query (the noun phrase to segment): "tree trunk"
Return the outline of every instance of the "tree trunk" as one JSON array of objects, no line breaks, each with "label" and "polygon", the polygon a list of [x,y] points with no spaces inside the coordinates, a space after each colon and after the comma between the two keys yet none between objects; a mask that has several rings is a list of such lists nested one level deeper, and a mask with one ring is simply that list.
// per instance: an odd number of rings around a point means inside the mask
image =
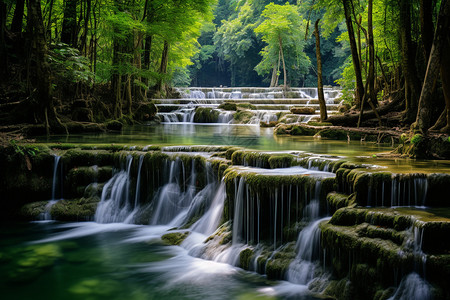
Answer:
[{"label": "tree trunk", "polygon": [[318,84],[318,95],[320,110],[320,116],[321,122],[325,121],[327,118],[327,110],[324,95],[323,89],[322,72],[322,62],[320,48],[320,37],[318,24],[320,20],[319,18],[315,23],[315,29],[314,33],[316,42],[316,56],[317,62]]},{"label": "tree trunk", "polygon": [[77,4],[78,0],[66,0],[65,3],[64,14],[61,32],[61,42],[65,43],[74,48],[78,47],[77,46],[77,8]]},{"label": "tree trunk", "polygon": [[287,72],[285,62],[283,50],[282,40],[280,36],[279,38],[279,48],[280,50],[282,63],[283,67],[284,85],[284,91],[286,91],[287,87]]},{"label": "tree trunk", "polygon": [[368,87],[368,101],[375,105],[377,104],[377,99],[375,91],[375,53],[374,44],[372,19],[373,13],[372,15],[373,7],[373,0],[369,0],[368,5],[368,37],[369,59],[369,69],[367,81],[369,82]]},{"label": "tree trunk", "polygon": [[356,78],[356,86],[355,103],[358,108],[361,102],[362,97],[364,94],[364,88],[362,79],[361,68],[358,51],[356,44],[354,31],[352,22],[351,11],[349,0],[342,0],[344,8],[345,19],[348,32],[351,52],[353,64],[354,69]]},{"label": "tree trunk", "polygon": [[430,55],[433,40],[433,32],[434,28],[433,21],[433,0],[420,0],[420,13],[421,33],[423,49],[424,58],[426,64]]},{"label": "tree trunk", "polygon": [[164,46],[162,54],[160,66],[159,70],[160,78],[158,81],[157,88],[155,89],[159,92],[161,92],[164,88],[165,84],[164,82],[165,78],[164,78],[167,72],[168,61],[169,49],[169,44],[165,39],[164,44]]},{"label": "tree trunk", "polygon": [[90,14],[91,8],[91,0],[86,0],[86,8],[84,18],[84,29],[83,34],[81,38],[81,43],[80,50],[84,53],[87,58],[88,54],[87,45],[88,27]]},{"label": "tree trunk", "polygon": [[[448,68],[448,65],[443,65],[444,62],[442,58],[448,59],[446,55],[443,55],[444,47],[448,41],[449,28],[450,24],[450,5],[448,0],[442,0],[440,11],[434,36],[433,43],[428,63],[426,74],[419,101],[419,108],[417,114],[416,122],[414,124],[413,129],[418,130],[425,134],[430,127],[432,122],[433,100],[433,93],[436,81],[441,70],[441,69]],[[447,103],[449,87],[448,86],[448,73],[444,69],[443,86],[446,97],[446,103]]]},{"label": "tree trunk", "polygon": [[40,0],[28,0],[27,14],[27,33],[30,43],[31,57],[30,57],[32,69],[29,71],[33,72],[33,85],[37,90],[37,100],[39,107],[38,112],[43,120],[48,134],[52,131],[58,131],[65,129],[57,118],[52,97],[52,90],[51,75],[47,57],[48,51],[44,26],[42,17]]},{"label": "tree trunk", "polygon": [[[446,109],[446,117],[447,125],[440,132],[446,133],[450,133],[450,53],[448,50],[450,47],[450,31],[447,29],[447,36],[445,46],[442,48],[447,50],[442,52],[441,73],[441,78],[444,95],[446,106],[445,111]],[[448,13],[446,17],[448,18]],[[448,19],[447,23],[448,25]]]},{"label": "tree trunk", "polygon": [[7,77],[8,69],[8,64],[6,52],[5,32],[6,30],[6,14],[7,16],[6,8],[6,4],[2,1],[0,1],[0,82],[1,82]]},{"label": "tree trunk", "polygon": [[[114,102],[114,119],[118,119],[122,117],[122,108],[121,85],[121,77],[122,77],[117,70],[113,71],[112,79],[112,83],[111,83],[115,101]],[[115,67],[119,65],[120,63],[120,53],[119,55],[120,50],[120,46],[118,41],[113,41],[113,66]]]},{"label": "tree trunk", "polygon": [[420,82],[418,78],[415,62],[415,55],[414,46],[411,39],[411,5],[410,0],[400,0],[400,31],[402,54],[402,67],[405,80],[405,97],[406,103],[404,119],[405,122],[410,123],[413,121],[417,113],[418,97],[420,93]]},{"label": "tree trunk", "polygon": [[24,8],[25,0],[17,0],[13,18],[11,26],[11,31],[15,33],[20,33],[22,32],[23,20],[24,12]]}]

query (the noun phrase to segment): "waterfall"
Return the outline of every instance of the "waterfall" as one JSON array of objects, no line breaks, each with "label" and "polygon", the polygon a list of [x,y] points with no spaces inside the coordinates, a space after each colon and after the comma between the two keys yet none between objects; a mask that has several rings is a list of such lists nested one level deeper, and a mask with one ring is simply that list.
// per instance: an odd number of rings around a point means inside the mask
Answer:
[{"label": "waterfall", "polygon": [[414,272],[403,278],[400,284],[395,293],[389,300],[409,300],[413,299],[422,300],[427,300],[432,299],[431,286],[415,272]]},{"label": "waterfall", "polygon": [[[63,170],[62,163],[60,160],[62,156],[54,155],[54,161],[52,185],[52,193],[51,200],[45,205],[44,210],[40,217],[41,220],[52,220],[51,214],[51,210],[52,206],[58,202],[59,200],[63,198]],[[58,191],[58,185],[59,187],[59,194]],[[59,196],[57,199],[57,193]]]},{"label": "waterfall", "polygon": [[94,218],[96,222],[101,223],[124,222],[131,213],[131,206],[129,202],[130,182],[130,174],[133,157],[129,154],[126,159],[126,168],[121,170],[112,177],[105,185],[103,189],[100,202],[98,205]]}]

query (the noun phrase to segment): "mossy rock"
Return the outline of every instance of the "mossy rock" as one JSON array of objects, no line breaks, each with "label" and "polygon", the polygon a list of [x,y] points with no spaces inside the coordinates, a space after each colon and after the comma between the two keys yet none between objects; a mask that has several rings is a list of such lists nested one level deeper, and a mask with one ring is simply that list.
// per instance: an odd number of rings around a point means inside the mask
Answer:
[{"label": "mossy rock", "polygon": [[106,121],[105,125],[108,130],[117,131],[121,131],[123,127],[123,123],[117,120],[112,120],[107,122]]},{"label": "mossy rock", "polygon": [[256,106],[250,103],[244,102],[242,102],[237,104],[237,109],[238,111],[243,110],[256,110],[257,108]]},{"label": "mossy rock", "polygon": [[153,102],[149,102],[147,103],[141,103],[138,107],[134,114],[135,119],[138,121],[144,122],[153,120],[156,115],[158,111],[158,109],[154,103]]},{"label": "mossy rock", "polygon": [[254,254],[254,253],[253,249],[249,248],[245,248],[247,249],[242,250],[239,255],[239,265],[242,269],[247,270],[249,270],[249,267],[251,259]]},{"label": "mossy rock", "polygon": [[353,204],[355,199],[354,198],[354,194],[353,197],[352,197],[348,195],[335,192],[332,192],[327,195],[327,202],[331,211],[334,212],[339,209]]},{"label": "mossy rock", "polygon": [[[94,166],[89,167],[79,167],[71,169],[68,173],[65,179],[65,183],[66,191],[69,195],[82,196],[87,186],[92,183],[99,182],[105,182],[111,178],[113,172],[112,167],[108,166],[100,167]],[[81,194],[78,188],[80,187],[81,189]]]},{"label": "mossy rock", "polygon": [[48,204],[48,201],[36,201],[38,202],[33,202],[25,205],[20,209],[19,214],[22,217],[28,220],[38,220],[43,213],[44,215],[46,205]]},{"label": "mossy rock", "polygon": [[286,133],[290,133],[291,135],[302,136],[313,136],[316,134],[316,130],[312,128],[306,126],[300,125],[294,125],[290,131]]},{"label": "mossy rock", "polygon": [[53,205],[50,212],[53,219],[63,221],[86,221],[93,220],[97,207],[98,203],[100,199],[96,197],[90,198],[84,198],[69,200],[61,200]]},{"label": "mossy rock", "polygon": [[242,110],[237,112],[233,115],[234,119],[234,122],[238,124],[247,124],[250,122],[251,118],[255,116],[255,113],[251,111],[246,110]]},{"label": "mossy rock", "polygon": [[235,111],[237,110],[237,106],[235,102],[228,101],[224,101],[226,102],[221,103],[218,108],[221,109],[229,111]]},{"label": "mossy rock", "polygon": [[194,122],[195,123],[217,123],[220,112],[219,111],[212,108],[206,107],[198,107],[195,109]]},{"label": "mossy rock", "polygon": [[189,231],[184,231],[186,232],[173,232],[165,234],[161,237],[162,241],[166,244],[169,245],[173,245],[178,246],[187,238],[190,233]]},{"label": "mossy rock", "polygon": [[277,126],[280,123],[277,121],[273,121],[267,122],[269,123],[263,122],[261,120],[260,125],[260,127],[263,128],[269,128]]},{"label": "mossy rock", "polygon": [[296,107],[294,106],[290,108],[291,113],[296,114],[302,114],[311,115],[315,113],[315,109],[312,107]]}]

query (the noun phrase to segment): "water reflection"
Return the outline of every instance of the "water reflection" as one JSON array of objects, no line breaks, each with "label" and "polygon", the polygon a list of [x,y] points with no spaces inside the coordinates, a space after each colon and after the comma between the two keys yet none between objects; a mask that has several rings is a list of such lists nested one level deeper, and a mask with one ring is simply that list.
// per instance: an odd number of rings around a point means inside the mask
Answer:
[{"label": "water reflection", "polygon": [[256,125],[206,124],[178,123],[172,123],[153,126],[132,126],[124,128],[121,132],[94,134],[75,134],[67,136],[57,135],[37,138],[37,142],[55,142],[97,144],[101,143],[112,144],[148,145],[153,144],[166,146],[173,145],[224,145],[244,147],[250,149],[272,151],[302,151],[310,153],[344,156],[356,162],[381,165],[386,167],[395,172],[439,172],[450,173],[450,161],[420,161],[397,158],[393,159],[379,158],[378,153],[393,151],[392,145],[378,145],[373,143],[356,141],[335,141],[302,136],[274,135],[272,128],[261,128]]}]

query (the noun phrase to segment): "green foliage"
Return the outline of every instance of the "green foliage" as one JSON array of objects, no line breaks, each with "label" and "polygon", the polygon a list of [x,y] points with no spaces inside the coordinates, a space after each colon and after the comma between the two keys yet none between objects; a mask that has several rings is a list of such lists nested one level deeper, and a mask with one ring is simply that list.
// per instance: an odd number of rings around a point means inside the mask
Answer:
[{"label": "green foliage", "polygon": [[39,148],[35,146],[29,145],[27,145],[23,146],[19,145],[17,141],[13,139],[12,138],[9,142],[10,144],[13,148],[15,152],[15,153],[19,154],[23,156],[30,156],[32,157],[39,153]]},{"label": "green foliage", "polygon": [[305,45],[304,37],[305,33],[306,23],[299,14],[295,6],[290,5],[287,3],[284,5],[278,5],[271,3],[266,6],[262,13],[263,21],[254,31],[258,34],[267,45],[261,52],[262,60],[255,68],[259,75],[269,74],[276,65],[277,67],[282,50],[287,66],[291,79],[307,72],[310,62],[303,50]]},{"label": "green foliage", "polygon": [[79,50],[68,46],[67,44],[61,43],[51,44],[51,49],[49,56],[50,64],[55,75],[59,81],[67,81],[75,83],[83,83],[91,86],[94,81],[94,73],[90,69],[90,65],[89,61],[85,56],[81,55]]},{"label": "green foliage", "polygon": [[418,144],[423,141],[424,138],[423,137],[421,134],[415,134],[411,139],[411,143],[414,144]]}]

